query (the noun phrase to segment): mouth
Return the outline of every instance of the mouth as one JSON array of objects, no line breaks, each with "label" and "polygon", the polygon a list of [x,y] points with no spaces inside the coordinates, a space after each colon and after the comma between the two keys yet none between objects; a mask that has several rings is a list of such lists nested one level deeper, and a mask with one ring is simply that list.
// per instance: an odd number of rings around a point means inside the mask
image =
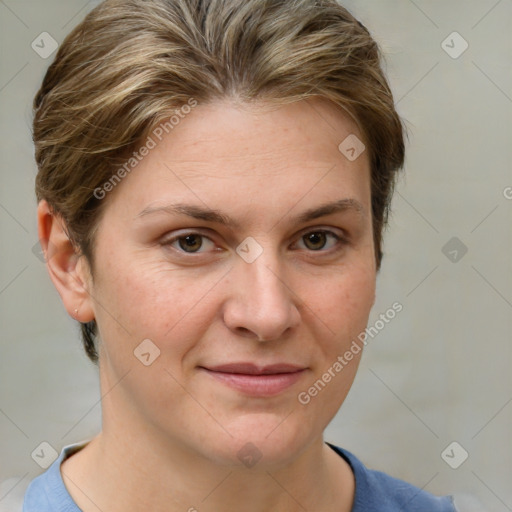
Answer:
[{"label": "mouth", "polygon": [[229,364],[207,367],[200,367],[200,369],[217,381],[248,396],[261,397],[278,395],[297,382],[303,375],[307,371],[307,367],[284,363],[280,363],[264,366],[258,366],[251,363],[229,363]]}]

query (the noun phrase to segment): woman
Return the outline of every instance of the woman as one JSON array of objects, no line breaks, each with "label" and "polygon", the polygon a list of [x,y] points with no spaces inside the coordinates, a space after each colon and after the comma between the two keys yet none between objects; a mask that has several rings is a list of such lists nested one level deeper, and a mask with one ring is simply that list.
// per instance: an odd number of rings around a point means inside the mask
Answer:
[{"label": "woman", "polygon": [[69,314],[81,323],[85,351],[99,367],[102,396],[102,430],[95,438],[65,447],[50,468],[31,483],[25,495],[23,511],[263,511],[456,511],[452,498],[435,496],[384,474],[366,469],[352,453],[323,441],[323,432],[342,404],[355,378],[382,257],[381,243],[395,177],[404,160],[404,130],[380,64],[379,48],[365,28],[334,0],[265,1],[261,0],[108,0],[96,7],[62,44],[35,99],[34,140],[39,171],[36,182],[39,233],[50,276]]}]

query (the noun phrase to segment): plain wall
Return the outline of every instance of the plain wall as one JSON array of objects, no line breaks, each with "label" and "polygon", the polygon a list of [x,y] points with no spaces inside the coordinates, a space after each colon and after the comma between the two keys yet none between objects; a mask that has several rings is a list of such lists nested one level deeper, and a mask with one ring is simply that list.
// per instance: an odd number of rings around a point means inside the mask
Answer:
[{"label": "plain wall", "polygon": [[[369,467],[382,470],[436,494],[474,493],[490,512],[512,511],[512,351],[510,337],[512,322],[512,4],[509,0],[348,0],[342,3],[365,24],[384,50],[387,73],[400,113],[409,131],[405,169],[397,186],[389,228],[385,236],[385,254],[378,280],[377,300],[368,324],[372,325],[396,301],[404,308],[367,344],[358,375],[348,398],[326,431],[326,439],[355,453]],[[0,307],[1,335],[0,380],[0,480],[17,476],[26,482],[44,471],[31,459],[31,452],[44,440],[60,451],[64,445],[91,437],[100,429],[101,415],[97,370],[82,353],[78,325],[68,317],[41,261],[31,250],[38,243],[34,186],[36,170],[30,133],[32,100],[50,60],[37,55],[30,44],[44,30],[60,42],[96,3],[80,0],[0,1],[0,165]],[[457,470],[449,467],[440,454],[455,440],[470,456]],[[462,55],[454,59],[442,48],[442,42],[456,30],[470,45]],[[446,41],[456,52],[461,42],[452,36]]]}]

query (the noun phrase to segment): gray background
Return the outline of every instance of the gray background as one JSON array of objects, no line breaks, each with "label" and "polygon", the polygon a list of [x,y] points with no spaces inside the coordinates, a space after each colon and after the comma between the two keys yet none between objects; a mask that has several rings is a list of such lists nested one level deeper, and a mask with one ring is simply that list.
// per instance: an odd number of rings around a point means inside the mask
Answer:
[{"label": "gray background", "polygon": [[[512,350],[510,340],[512,321],[512,198],[512,149],[512,0],[352,0],[343,2],[369,29],[386,54],[386,70],[402,117],[410,131],[405,171],[396,191],[391,222],[385,241],[385,257],[378,281],[378,297],[370,319],[370,325],[397,300],[405,308],[367,346],[352,392],[326,432],[326,439],[352,451],[367,464],[437,494],[469,492],[477,496],[489,511],[512,511]],[[30,43],[45,30],[59,42],[97,2],[78,0],[0,0],[0,138],[1,150],[0,227],[0,304],[1,334],[0,384],[0,480],[13,476],[25,483],[43,471],[31,458],[32,451],[45,440],[59,451],[65,445],[91,437],[101,428],[100,395],[96,368],[83,356],[76,323],[68,317],[42,263],[31,251],[37,239],[34,179],[36,171],[30,133],[32,99],[52,57],[45,60],[34,52]],[[440,454],[454,440],[470,454],[467,460],[455,470],[448,466]],[[458,59],[448,56],[441,43],[456,30],[470,46]],[[457,259],[441,248],[453,237],[458,237]],[[450,459],[456,462],[462,452],[457,446]],[[458,51],[460,44],[452,37],[447,42]],[[461,243],[468,249],[462,258]]]}]

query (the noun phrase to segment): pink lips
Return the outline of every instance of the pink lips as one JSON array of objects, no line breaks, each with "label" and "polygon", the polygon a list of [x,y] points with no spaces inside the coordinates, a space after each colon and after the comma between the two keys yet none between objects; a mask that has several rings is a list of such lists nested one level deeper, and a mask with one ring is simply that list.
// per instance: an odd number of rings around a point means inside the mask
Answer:
[{"label": "pink lips", "polygon": [[259,367],[251,363],[232,363],[223,365],[208,367],[210,368],[200,367],[214,378],[219,381],[250,396],[272,396],[278,394],[297,382],[305,371],[305,367],[282,363]]}]

